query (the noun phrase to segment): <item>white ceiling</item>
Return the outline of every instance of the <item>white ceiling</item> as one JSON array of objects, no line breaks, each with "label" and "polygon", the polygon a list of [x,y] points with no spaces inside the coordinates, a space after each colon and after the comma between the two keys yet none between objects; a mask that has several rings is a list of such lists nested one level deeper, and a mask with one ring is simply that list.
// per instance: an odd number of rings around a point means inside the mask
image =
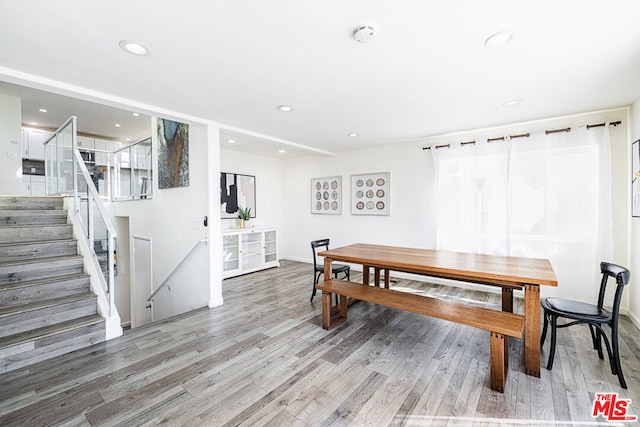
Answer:
[{"label": "white ceiling", "polygon": [[[196,0],[169,1],[3,0],[0,9],[0,79],[15,72],[26,73],[218,123],[255,133],[248,142],[260,140],[255,134],[269,135],[277,140],[333,152],[418,139],[432,135],[629,105],[640,96],[640,2],[636,0],[489,1],[465,0],[328,0],[320,1],[276,0],[212,1]],[[124,52],[117,44],[125,39],[138,41],[152,49],[152,55],[140,58]],[[513,33],[513,41],[499,48],[484,47],[485,38],[504,29]],[[363,24],[374,26],[377,32],[371,43],[359,44],[352,37],[353,28]],[[523,99],[523,104],[507,108],[501,104],[510,99]],[[290,103],[295,111],[282,114],[275,107]]]}]

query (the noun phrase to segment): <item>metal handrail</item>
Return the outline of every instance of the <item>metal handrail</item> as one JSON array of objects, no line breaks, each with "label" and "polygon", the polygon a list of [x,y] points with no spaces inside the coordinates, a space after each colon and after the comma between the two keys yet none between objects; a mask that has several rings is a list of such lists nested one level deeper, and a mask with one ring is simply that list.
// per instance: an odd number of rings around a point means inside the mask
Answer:
[{"label": "metal handrail", "polygon": [[168,286],[167,284],[170,279],[174,274],[186,261],[191,255],[199,246],[199,245],[203,243],[208,244],[208,238],[200,239],[187,254],[169,274],[163,281],[160,286],[158,286],[147,300],[147,301],[151,301],[155,296],[163,287]]},{"label": "metal handrail", "polygon": [[57,137],[58,133],[59,133],[71,122],[77,120],[77,116],[72,116],[68,119],[60,126],[58,128],[43,144],[44,145],[48,144],[51,140]]},{"label": "metal handrail", "polygon": [[151,140],[151,137],[146,137],[125,146],[113,151],[113,152],[110,153],[116,154],[117,153],[128,149],[135,145],[137,145],[141,143],[146,141]]}]

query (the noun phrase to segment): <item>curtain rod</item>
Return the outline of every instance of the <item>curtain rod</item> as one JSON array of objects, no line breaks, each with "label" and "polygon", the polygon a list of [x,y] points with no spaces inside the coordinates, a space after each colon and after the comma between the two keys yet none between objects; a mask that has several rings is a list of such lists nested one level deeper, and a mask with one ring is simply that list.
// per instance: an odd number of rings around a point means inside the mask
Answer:
[{"label": "curtain rod", "polygon": [[[492,142],[509,140],[519,138],[523,138],[530,137],[530,133],[525,133],[523,134],[511,135],[507,137],[506,136],[491,138],[487,138],[487,142],[491,143]],[[545,134],[548,135],[553,133],[566,132],[571,132],[571,126],[566,128],[550,130],[545,130]],[[607,123],[599,123],[597,124],[587,124],[586,126],[587,130],[597,127],[604,127]],[[450,148],[452,144],[445,144],[441,145],[434,145],[435,149],[446,148]],[[473,141],[460,142],[460,145],[463,146],[477,143],[474,139]],[[620,125],[623,122],[619,121],[614,121],[609,123],[609,125],[614,126]],[[421,148],[424,150],[428,150],[432,148],[431,146]]]}]

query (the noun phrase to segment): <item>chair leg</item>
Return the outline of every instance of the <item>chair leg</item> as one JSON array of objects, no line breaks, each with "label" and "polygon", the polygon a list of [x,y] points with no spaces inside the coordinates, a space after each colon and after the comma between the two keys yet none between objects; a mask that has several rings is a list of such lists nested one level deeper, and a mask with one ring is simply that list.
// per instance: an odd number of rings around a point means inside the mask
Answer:
[{"label": "chair leg", "polygon": [[550,316],[551,324],[551,344],[549,357],[547,365],[547,370],[551,370],[553,365],[555,354],[556,346],[557,324],[557,317],[553,315]]},{"label": "chair leg", "polygon": [[316,272],[318,273],[314,273],[314,280],[311,298],[310,297],[310,302],[312,302],[314,297],[316,294],[316,286],[319,280],[320,276],[321,275],[324,273],[320,272]]},{"label": "chair leg", "polygon": [[621,366],[618,345],[618,332],[616,326],[612,326],[612,347],[614,363],[616,368],[617,375],[622,388],[627,389],[626,382],[623,375]]},{"label": "chair leg", "polygon": [[598,355],[600,359],[604,359],[604,356],[602,350],[602,338],[603,334],[599,327],[594,327],[594,325],[590,324],[589,323],[589,327],[591,331],[593,341],[594,349],[598,351]]},{"label": "chair leg", "polygon": [[345,274],[346,273],[347,282],[348,281],[350,281],[350,270],[346,270]]},{"label": "chair leg", "polygon": [[546,338],[546,336],[548,325],[548,315],[546,311],[546,309],[543,315],[543,329],[541,335],[540,343],[540,347],[542,348]]}]

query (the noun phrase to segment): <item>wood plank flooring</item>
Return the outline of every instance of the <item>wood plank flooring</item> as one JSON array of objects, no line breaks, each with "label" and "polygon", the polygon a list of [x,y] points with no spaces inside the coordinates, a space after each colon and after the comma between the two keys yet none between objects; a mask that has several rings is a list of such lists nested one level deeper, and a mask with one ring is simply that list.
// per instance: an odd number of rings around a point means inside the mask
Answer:
[{"label": "wood plank flooring", "polygon": [[[510,365],[504,394],[489,390],[489,337],[487,331],[361,302],[349,307],[349,320],[331,331],[321,329],[321,297],[309,303],[313,272],[311,265],[284,260],[279,268],[225,280],[223,286],[224,306],[194,312],[127,332],[122,337],[0,376],[0,426],[158,426],[345,426],[458,426],[605,424],[605,420],[591,418],[592,400],[597,392],[618,392],[620,398],[632,399],[629,414],[640,415],[640,331],[626,318],[621,319],[621,345],[622,363],[629,390],[622,389],[604,361],[592,349],[587,326],[560,330],[554,370],[548,371],[543,366],[540,379],[524,375],[522,340],[510,339]],[[500,295],[405,280],[397,280],[392,286],[443,298],[462,298],[482,306],[500,306]],[[548,342],[541,355],[546,363]],[[361,276],[354,272],[351,277],[357,281]]]}]

